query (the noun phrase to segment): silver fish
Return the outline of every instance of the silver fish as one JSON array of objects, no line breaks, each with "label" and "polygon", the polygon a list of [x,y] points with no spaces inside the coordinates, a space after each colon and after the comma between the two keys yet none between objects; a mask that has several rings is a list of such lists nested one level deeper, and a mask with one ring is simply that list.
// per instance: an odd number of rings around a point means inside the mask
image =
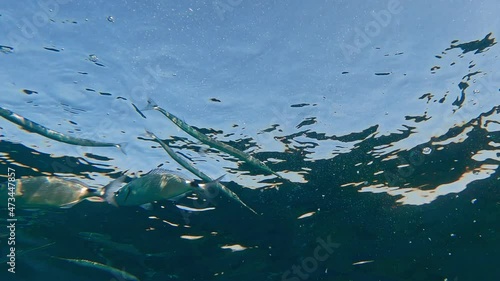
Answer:
[{"label": "silver fish", "polygon": [[133,180],[121,188],[115,185],[111,185],[106,188],[104,197],[108,203],[117,206],[139,206],[156,201],[177,198],[189,192],[198,191],[208,185],[213,185],[217,183],[219,179],[207,184],[201,184],[196,181],[187,180],[184,176],[176,172],[163,169],[154,169],[147,174],[139,178]]},{"label": "silver fish", "polygon": [[[171,157],[178,163],[183,167],[204,181],[209,182],[213,182],[213,179],[189,163],[183,158],[172,150],[167,144],[160,139],[152,132],[146,131],[147,134],[155,141],[160,144],[169,155]],[[222,184],[218,183],[216,186],[221,190],[228,196],[242,205],[248,209],[255,214],[258,213],[250,207],[245,203],[233,192]]]},{"label": "silver fish", "polygon": [[11,111],[0,107],[0,116],[20,126],[26,130],[46,137],[57,141],[70,144],[83,146],[102,147],[116,147],[120,149],[125,154],[124,148],[126,144],[125,143],[119,144],[116,143],[102,142],[86,139],[65,135],[59,132],[50,129],[30,120]]},{"label": "silver fish", "polygon": [[[92,197],[102,197],[104,194],[104,188],[93,188],[80,181],[72,179],[69,180],[56,177],[39,176],[35,177],[19,179],[13,182],[7,182],[0,184],[0,207],[8,207],[9,202],[15,204],[16,207],[29,208],[51,207],[56,208],[69,208],[85,199]],[[9,201],[9,193],[12,189],[12,183],[15,183],[15,195],[14,193],[15,202]],[[107,185],[110,187],[121,184],[122,180],[116,180]]]},{"label": "silver fish", "polygon": [[125,271],[106,265],[93,261],[91,261],[83,259],[72,259],[68,258],[54,257],[55,258],[73,263],[81,266],[94,268],[97,269],[105,271],[111,274],[120,280],[139,281],[139,279],[135,276]]}]

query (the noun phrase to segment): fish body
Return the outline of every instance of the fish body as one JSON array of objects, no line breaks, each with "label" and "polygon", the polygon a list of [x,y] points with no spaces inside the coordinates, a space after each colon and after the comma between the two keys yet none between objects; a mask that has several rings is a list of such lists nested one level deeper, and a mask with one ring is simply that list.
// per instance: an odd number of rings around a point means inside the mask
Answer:
[{"label": "fish body", "polygon": [[201,187],[197,182],[188,180],[183,176],[173,171],[162,169],[154,169],[147,174],[139,178],[133,180],[121,188],[111,189],[106,189],[105,194],[105,199],[111,204],[118,206],[139,206],[160,200],[173,199],[189,192],[195,191]]},{"label": "fish body", "polygon": [[[39,176],[41,177],[34,177],[15,180],[16,185],[14,198],[15,198],[15,207],[31,208],[46,207],[69,208],[87,198],[95,196],[101,196],[103,192],[99,189],[95,189],[77,180],[69,180],[53,177]],[[0,184],[0,207],[7,207],[8,197],[8,182]]]},{"label": "fish body", "polygon": [[57,141],[70,144],[83,146],[104,147],[116,147],[125,153],[123,149],[126,144],[121,144],[106,142],[102,142],[86,139],[65,135],[59,132],[50,129],[15,113],[7,109],[0,107],[0,116],[20,126],[26,130],[46,137]]},{"label": "fish body", "polygon": [[268,173],[271,173],[279,178],[283,179],[280,175],[275,172],[264,163],[256,158],[246,153],[231,146],[209,137],[194,128],[174,115],[170,113],[164,109],[158,106],[153,100],[149,99],[146,109],[152,109],[156,110],[160,112],[169,119],[180,128],[187,133],[193,137],[206,144],[223,152],[227,153],[232,156]]},{"label": "fish body", "polygon": [[[183,167],[201,179],[206,182],[213,182],[213,179],[189,163],[183,158],[172,150],[167,144],[160,139],[152,132],[146,131],[149,136],[153,138],[153,140],[160,144],[169,155],[171,157],[178,163]],[[228,196],[248,209],[253,213],[258,214],[254,210],[241,200],[236,194],[219,182],[218,182],[216,186],[218,188],[222,191]]]}]

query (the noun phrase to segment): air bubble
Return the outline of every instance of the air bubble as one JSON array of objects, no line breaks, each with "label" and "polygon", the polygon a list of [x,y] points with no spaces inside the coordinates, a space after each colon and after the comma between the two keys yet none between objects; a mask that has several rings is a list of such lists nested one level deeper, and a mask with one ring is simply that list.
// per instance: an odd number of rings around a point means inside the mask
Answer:
[{"label": "air bubble", "polygon": [[432,149],[428,147],[426,147],[422,149],[422,153],[426,155],[430,154],[432,151]]},{"label": "air bubble", "polygon": [[108,21],[113,23],[115,20],[113,16],[108,16],[107,19]]}]

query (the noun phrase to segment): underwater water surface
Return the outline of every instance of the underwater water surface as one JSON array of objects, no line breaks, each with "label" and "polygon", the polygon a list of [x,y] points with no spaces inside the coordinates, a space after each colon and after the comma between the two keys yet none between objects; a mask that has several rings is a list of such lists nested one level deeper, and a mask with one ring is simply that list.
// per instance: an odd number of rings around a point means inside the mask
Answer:
[{"label": "underwater water surface", "polygon": [[[70,208],[16,208],[12,217],[8,208],[0,208],[0,280],[286,280],[385,281],[402,280],[500,280],[500,195],[499,188],[500,136],[500,64],[497,40],[500,25],[496,1],[370,1],[256,1],[234,0],[194,1],[89,1],[51,0],[8,2],[0,5],[0,107],[67,136],[120,144],[122,148],[70,145],[33,132],[0,117],[0,182],[8,181],[10,171],[15,171],[15,179],[49,176],[78,181],[97,189],[126,174],[126,183],[158,167],[181,172],[191,179],[199,179],[177,164],[144,130],[151,131],[210,178],[218,178],[257,214],[220,193],[207,198],[194,193],[182,198],[153,202],[152,208],[124,207],[84,200]],[[259,159],[280,176],[273,175],[204,143],[182,131],[157,110],[144,110],[150,99],[202,133]],[[11,239],[15,236],[15,273],[10,272]]]}]

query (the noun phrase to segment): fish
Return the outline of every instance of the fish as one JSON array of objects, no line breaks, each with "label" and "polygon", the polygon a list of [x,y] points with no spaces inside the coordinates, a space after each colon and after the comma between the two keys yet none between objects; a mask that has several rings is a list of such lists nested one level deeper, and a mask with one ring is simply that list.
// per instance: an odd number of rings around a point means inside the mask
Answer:
[{"label": "fish", "polygon": [[193,137],[197,139],[203,143],[217,149],[230,155],[238,159],[247,163],[252,166],[268,173],[272,174],[281,179],[285,180],[282,176],[275,172],[264,163],[258,159],[254,157],[249,154],[235,148],[231,146],[209,137],[199,131],[180,119],[176,116],[170,113],[156,104],[152,99],[148,99],[148,105],[142,110],[157,110],[169,119],[176,125],[184,131]]},{"label": "fish", "polygon": [[200,191],[205,187],[215,185],[220,179],[205,184],[197,181],[187,180],[187,177],[177,172],[159,168],[152,170],[144,176],[134,179],[122,187],[115,185],[109,185],[105,190],[104,198],[109,203],[117,207],[126,206],[143,206],[155,201],[173,199],[184,196],[187,192]]},{"label": "fish", "polygon": [[82,146],[101,147],[116,147],[126,155],[125,149],[126,143],[119,143],[103,142],[69,136],[53,130],[39,124],[15,113],[7,109],[0,107],[0,116],[20,126],[24,129],[30,132],[39,134],[53,140],[69,144]]},{"label": "fish", "polygon": [[102,234],[93,232],[79,232],[78,235],[81,238],[87,241],[97,244],[102,248],[115,254],[123,254],[143,259],[149,257],[163,257],[170,256],[172,253],[144,253],[131,244],[126,244],[113,241],[109,235]]},{"label": "fish", "polygon": [[[206,182],[213,182],[214,180],[210,177],[192,165],[186,160],[174,151],[163,141],[159,138],[153,133],[146,130],[146,134],[150,137],[156,142],[160,144],[169,155],[172,158],[183,167],[198,177],[202,180]],[[237,194],[236,194],[219,182],[219,183],[215,186],[221,190],[228,196],[255,214],[258,214],[255,210],[250,207],[239,198]]]},{"label": "fish", "polygon": [[[94,197],[98,197],[102,198],[104,194],[104,188],[93,188],[80,181],[73,179],[67,179],[51,176],[39,176],[34,177],[18,179],[13,182],[7,182],[0,184],[0,207],[8,207],[9,203],[14,205],[18,208],[22,208],[26,209],[33,208],[69,208],[86,199],[91,199]],[[111,182],[106,188],[111,188],[116,185],[120,185],[124,178],[120,178]],[[8,199],[11,198],[9,194],[12,190],[12,183],[15,183],[15,189],[14,200]]]},{"label": "fish", "polygon": [[57,257],[52,257],[54,258],[62,260],[81,266],[85,267],[89,267],[105,271],[111,274],[119,280],[140,281],[137,277],[123,270],[122,270],[106,265],[93,261],[82,259],[76,259]]}]

